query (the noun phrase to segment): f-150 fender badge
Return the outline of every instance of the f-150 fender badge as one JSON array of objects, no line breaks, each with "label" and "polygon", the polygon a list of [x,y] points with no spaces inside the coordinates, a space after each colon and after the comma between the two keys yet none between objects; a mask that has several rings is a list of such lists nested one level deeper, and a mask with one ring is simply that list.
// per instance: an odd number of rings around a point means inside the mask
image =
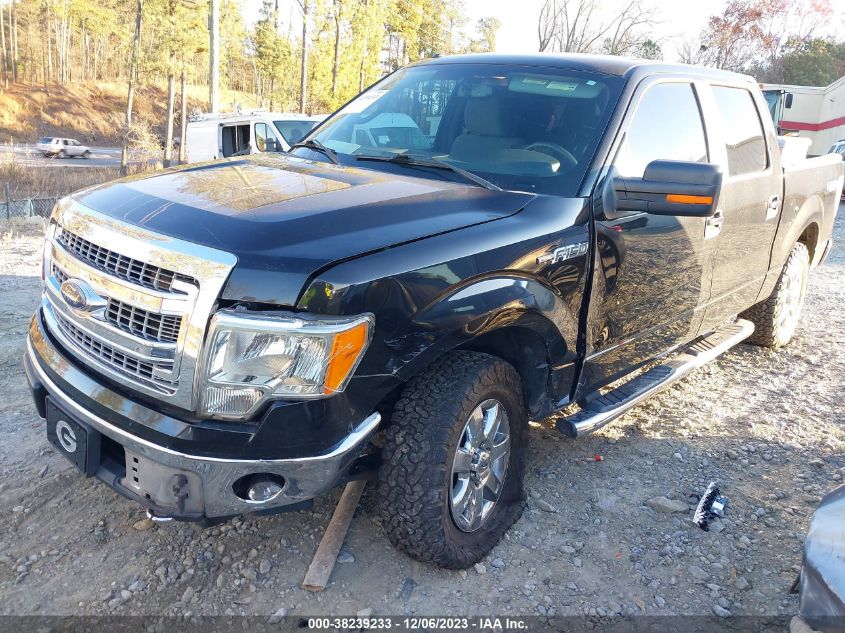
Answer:
[{"label": "f-150 fender badge", "polygon": [[586,254],[588,249],[588,242],[581,242],[560,247],[550,253],[537,257],[537,264],[553,264]]}]

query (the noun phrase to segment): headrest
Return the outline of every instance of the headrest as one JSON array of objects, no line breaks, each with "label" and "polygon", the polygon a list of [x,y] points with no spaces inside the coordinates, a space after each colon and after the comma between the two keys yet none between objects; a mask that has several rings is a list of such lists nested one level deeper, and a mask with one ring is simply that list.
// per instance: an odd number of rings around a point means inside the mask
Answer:
[{"label": "headrest", "polygon": [[485,136],[506,136],[502,119],[502,115],[499,101],[491,97],[484,97],[480,98],[470,98],[465,105],[464,121],[466,132],[470,134]]}]

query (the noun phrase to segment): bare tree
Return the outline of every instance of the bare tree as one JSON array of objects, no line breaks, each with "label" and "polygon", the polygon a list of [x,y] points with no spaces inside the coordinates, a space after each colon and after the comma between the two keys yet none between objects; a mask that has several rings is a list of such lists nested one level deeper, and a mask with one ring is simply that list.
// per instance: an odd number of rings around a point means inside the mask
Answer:
[{"label": "bare tree", "polygon": [[306,103],[307,75],[308,47],[308,29],[309,7],[310,0],[297,0],[301,11],[303,20],[302,31],[302,45],[301,56],[300,79],[300,112],[305,113]]},{"label": "bare tree", "polygon": [[539,52],[545,52],[553,42],[558,27],[559,17],[559,9],[557,0],[546,0],[541,8],[538,20],[538,28]]},{"label": "bare tree", "polygon": [[186,94],[187,83],[186,72],[183,66],[181,73],[180,102],[180,136],[179,155],[178,159],[180,164],[187,162],[186,145],[187,108],[187,92]]},{"label": "bare tree", "polygon": [[[163,163],[163,167],[170,167],[172,163],[172,153],[175,109],[175,78],[173,70],[169,70],[167,79],[168,81],[168,92],[166,121],[165,144],[164,150]],[[174,63],[172,59],[170,63]]]},{"label": "bare tree", "polygon": [[6,48],[5,28],[2,7],[0,7],[0,47],[2,47],[2,66],[4,85],[8,88],[9,83],[7,74],[8,66],[8,58]]},{"label": "bare tree", "polygon": [[539,51],[576,52],[584,53],[600,51],[616,55],[630,54],[650,37],[649,30],[658,22],[656,9],[636,0],[628,0],[621,10],[611,15],[602,15],[602,3],[598,0],[544,0],[538,19]]},{"label": "bare tree", "polygon": [[220,9],[220,0],[210,0],[210,50],[209,59],[210,63],[209,80],[209,91],[210,111],[215,114],[219,108],[219,31]]},{"label": "bare tree", "polygon": [[141,44],[141,33],[143,9],[143,0],[137,0],[136,5],[135,28],[132,44],[131,60],[130,64],[129,73],[128,87],[124,137],[121,155],[121,162],[120,171],[121,175],[126,175],[128,168],[128,152],[132,126],[135,85],[137,81],[139,51]]},{"label": "bare tree", "polygon": [[696,65],[702,64],[706,56],[707,48],[701,41],[701,37],[689,37],[685,38],[678,43],[676,47],[676,54],[680,63]]}]

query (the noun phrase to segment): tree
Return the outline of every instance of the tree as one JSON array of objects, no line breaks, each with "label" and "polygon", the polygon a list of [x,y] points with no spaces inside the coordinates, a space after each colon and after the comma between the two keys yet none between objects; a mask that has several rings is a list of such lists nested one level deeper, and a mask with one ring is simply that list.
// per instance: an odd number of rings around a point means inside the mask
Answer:
[{"label": "tree", "polygon": [[128,83],[127,103],[125,117],[125,124],[124,139],[122,147],[120,171],[121,175],[126,175],[128,168],[128,153],[130,137],[132,126],[134,94],[137,77],[139,51],[141,44],[141,37],[143,6],[143,0],[136,0],[136,10],[134,35],[132,43],[132,49]]},{"label": "tree", "polygon": [[306,106],[307,72],[308,60],[308,28],[309,8],[310,0],[297,0],[302,14],[302,37],[300,62],[299,111],[304,113]]},{"label": "tree", "polygon": [[720,15],[711,16],[701,38],[702,53],[699,62],[719,68],[742,72],[753,69],[758,76],[765,74],[773,81],[779,79],[779,60],[783,45],[791,34],[801,39],[811,38],[818,29],[832,14],[830,0],[816,0],[810,3],[803,0],[731,0]]},{"label": "tree", "polygon": [[655,60],[659,60],[663,59],[663,55],[662,46],[657,42],[651,39],[646,39],[640,43],[633,52],[634,56],[641,59]]},{"label": "tree", "polygon": [[785,51],[780,60],[782,71],[782,81],[787,84],[811,86],[825,86],[835,81],[845,74],[845,43],[819,38],[801,38],[795,37],[788,40],[784,47]]},{"label": "tree", "polygon": [[476,28],[476,32],[477,36],[470,42],[470,52],[495,52],[498,31],[501,29],[501,21],[495,17],[483,17],[478,20]]},{"label": "tree", "polygon": [[628,0],[621,10],[611,15],[603,15],[600,0],[544,0],[538,19],[539,51],[577,52],[581,53],[598,52],[615,55],[629,55],[649,38],[649,32],[657,22],[655,9],[637,0]]}]

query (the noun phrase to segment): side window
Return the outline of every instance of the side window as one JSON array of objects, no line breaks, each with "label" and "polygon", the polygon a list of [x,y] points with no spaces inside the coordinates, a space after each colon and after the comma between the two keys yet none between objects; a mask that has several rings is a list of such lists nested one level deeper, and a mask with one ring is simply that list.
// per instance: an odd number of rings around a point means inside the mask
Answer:
[{"label": "side window", "polygon": [[713,86],[712,90],[720,117],[725,138],[729,174],[732,176],[762,171],[766,169],[768,161],[763,130],[757,109],[751,94],[747,89],[718,86]]},{"label": "side window", "polygon": [[278,151],[277,146],[276,139],[272,131],[266,123],[255,123],[255,134],[256,148],[262,152],[273,152]]},{"label": "side window", "polygon": [[706,141],[697,99],[690,83],[660,83],[649,88],[639,102],[635,113],[627,128],[624,141],[614,162],[618,174],[627,177],[642,177],[647,165],[654,160],[671,160],[697,162],[707,162],[708,156]]}]

